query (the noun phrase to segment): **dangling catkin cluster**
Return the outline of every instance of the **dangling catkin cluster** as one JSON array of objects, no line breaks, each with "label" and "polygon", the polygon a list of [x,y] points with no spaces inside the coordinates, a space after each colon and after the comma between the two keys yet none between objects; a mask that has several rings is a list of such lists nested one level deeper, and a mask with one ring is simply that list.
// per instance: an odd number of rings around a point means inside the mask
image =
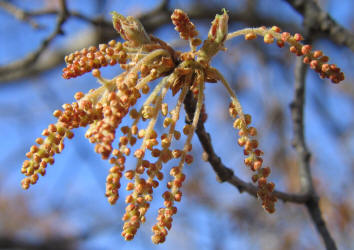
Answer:
[{"label": "dangling catkin cluster", "polygon": [[[243,113],[240,103],[228,83],[218,70],[210,66],[210,61],[220,50],[224,50],[224,41],[243,34],[246,40],[252,40],[258,35],[263,36],[265,43],[272,43],[276,40],[280,48],[286,43],[290,45],[290,51],[299,56],[304,56],[304,62],[320,74],[336,83],[344,79],[344,75],[337,66],[328,63],[328,58],[320,51],[312,51],[311,45],[301,45],[302,36],[298,34],[281,33],[278,27],[267,29],[263,27],[255,29],[245,29],[228,34],[228,16],[226,11],[216,16],[209,31],[208,37],[198,51],[196,47],[202,44],[194,25],[182,10],[174,10],[171,19],[182,39],[189,40],[191,51],[183,53],[176,51],[163,41],[146,33],[141,23],[133,17],[125,17],[113,11],[113,25],[125,41],[121,43],[113,40],[108,43],[75,52],[65,57],[66,66],[63,70],[63,78],[68,79],[90,72],[102,86],[85,94],[81,92],[75,94],[76,103],[64,104],[62,110],[56,110],[53,115],[59,120],[54,124],[50,124],[42,133],[44,138],[37,138],[36,143],[26,155],[29,159],[24,161],[21,171],[26,177],[22,181],[22,188],[27,189],[38,181],[39,175],[45,175],[47,164],[54,164],[54,155],[63,151],[65,138],[71,139],[74,135],[72,129],[89,126],[85,135],[94,146],[95,151],[111,164],[106,181],[106,196],[110,204],[115,204],[119,197],[120,182],[123,175],[128,181],[126,188],[131,193],[124,199],[127,204],[123,218],[124,223],[122,235],[127,241],[133,239],[141,224],[146,221],[146,213],[153,198],[153,192],[164,178],[163,171],[169,161],[174,159],[178,162],[168,170],[169,174],[166,191],[162,195],[164,200],[163,207],[158,210],[157,221],[152,228],[153,233],[152,240],[155,244],[164,242],[172,225],[173,215],[177,213],[176,202],[180,202],[182,197],[182,185],[186,178],[183,169],[185,165],[193,162],[191,142],[199,120],[205,122],[207,117],[204,107],[204,86],[206,82],[221,82],[230,95],[231,101],[229,111],[239,135],[238,144],[244,148],[245,164],[254,174],[251,179],[258,184],[258,195],[265,210],[271,213],[275,211],[274,183],[266,181],[271,171],[269,167],[263,167],[263,153],[259,148],[256,128],[251,126],[251,116]],[[182,132],[176,129],[183,102],[190,90],[197,102],[192,123],[184,126]],[[100,68],[106,66],[119,64],[124,72],[110,80],[101,76]],[[169,90],[176,97],[175,105],[170,108],[164,99]],[[156,133],[155,126],[159,117],[163,117],[164,133]],[[136,157],[136,165],[126,167],[126,157]],[[173,148],[173,142],[185,138],[183,148]],[[142,107],[137,107],[136,103],[143,95],[147,95]],[[122,122],[128,116],[133,120],[130,125],[120,126]],[[160,78],[162,80],[154,86],[149,83]]]},{"label": "dangling catkin cluster", "polygon": [[239,137],[238,142],[239,146],[243,147],[245,156],[244,163],[252,171],[256,173],[252,177],[252,181],[258,183],[259,189],[257,193],[258,197],[262,200],[262,205],[267,212],[272,213],[276,210],[274,206],[277,199],[272,193],[274,189],[275,185],[273,182],[268,182],[267,179],[271,171],[269,167],[262,167],[263,161],[262,157],[263,152],[258,148],[259,144],[256,138],[257,134],[257,129],[254,127],[250,127],[251,121],[251,117],[249,114],[245,114],[243,119],[241,119],[239,114],[233,103],[230,103],[229,110],[230,116],[235,120],[233,126],[238,132]]},{"label": "dangling catkin cluster", "polygon": [[281,28],[274,26],[268,29],[264,27],[257,28],[253,29],[246,29],[229,35],[228,39],[236,36],[235,33],[239,33],[237,35],[243,34],[245,36],[245,40],[251,40],[255,39],[259,35],[264,37],[264,42],[267,44],[272,44],[276,39],[276,43],[281,49],[286,43],[290,45],[289,50],[292,53],[298,56],[303,56],[303,61],[305,64],[309,64],[310,68],[314,70],[319,73],[321,78],[328,78],[334,83],[338,83],[344,80],[344,73],[334,64],[328,64],[329,57],[325,56],[321,50],[312,51],[312,45],[303,45],[301,42],[303,39],[302,35],[297,33],[292,36],[289,32],[281,32]]}]

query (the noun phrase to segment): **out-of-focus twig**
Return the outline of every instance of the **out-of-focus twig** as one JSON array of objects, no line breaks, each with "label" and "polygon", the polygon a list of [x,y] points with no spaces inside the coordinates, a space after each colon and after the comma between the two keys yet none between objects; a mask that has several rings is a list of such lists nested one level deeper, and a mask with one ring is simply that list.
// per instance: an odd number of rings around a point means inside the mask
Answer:
[{"label": "out-of-focus twig", "polygon": [[34,29],[38,29],[42,27],[37,23],[37,22],[30,18],[30,17],[27,13],[27,12],[21,9],[7,1],[0,1],[0,7],[2,8],[19,20],[25,22],[29,23]]},{"label": "out-of-focus twig", "polygon": [[[101,17],[98,17],[92,18],[85,15],[80,12],[76,11],[72,11],[68,10],[68,16],[77,18],[93,25],[104,27],[109,27],[111,29],[112,25],[111,21],[106,20]],[[28,17],[32,17],[47,16],[58,15],[59,11],[56,9],[44,9],[42,10],[24,11],[24,12]]]},{"label": "out-of-focus twig", "polygon": [[290,104],[293,123],[293,130],[294,136],[293,145],[297,152],[300,171],[301,192],[309,197],[305,204],[306,207],[317,230],[322,238],[326,247],[326,249],[331,250],[337,249],[336,244],[329,231],[323,218],[319,205],[319,199],[313,185],[310,164],[311,155],[306,144],[304,133],[304,115],[305,93],[305,80],[307,68],[303,63],[301,58],[298,57],[295,72],[295,93],[293,102]]},{"label": "out-of-focus twig", "polygon": [[28,241],[16,239],[10,237],[4,236],[0,236],[0,248],[3,249],[11,249],[34,250],[46,250],[50,249],[55,250],[74,250],[76,245],[80,239],[81,238],[69,237],[64,237],[50,238],[46,239],[41,242],[35,242],[28,240]]},{"label": "out-of-focus twig", "polygon": [[[258,187],[250,183],[245,182],[235,175],[234,174],[233,170],[225,166],[215,152],[212,145],[210,135],[205,130],[203,122],[200,120],[196,129],[196,133],[201,144],[204,150],[208,156],[208,161],[211,165],[217,176],[220,182],[227,182],[234,186],[241,192],[246,192],[250,194],[255,197],[257,196]],[[274,195],[279,199],[285,202],[291,202],[295,203],[304,204],[308,199],[307,195],[292,194],[279,191],[274,191]],[[191,94],[189,92],[185,99],[184,104],[185,109],[187,114],[186,119],[188,123],[194,114],[196,103]]]},{"label": "out-of-focus twig", "polygon": [[[319,206],[319,198],[314,187],[311,173],[310,162],[311,154],[306,144],[304,129],[305,125],[304,118],[306,79],[307,68],[302,61],[302,58],[298,58],[296,62],[295,72],[294,99],[290,105],[293,127],[293,146],[297,153],[299,167],[301,191],[309,197],[305,204],[312,220],[325,245],[326,249],[330,250],[337,249],[336,244],[328,229]],[[308,41],[313,40],[318,33],[324,34],[333,41],[338,44],[345,45],[354,51],[354,36],[347,31],[338,24],[312,0],[308,1],[298,0],[299,1],[285,0],[304,16],[304,24],[305,36]]]},{"label": "out-of-focus twig", "polygon": [[0,67],[0,75],[5,74],[11,73],[12,71],[16,71],[24,69],[35,63],[43,52],[58,35],[63,34],[62,27],[68,17],[68,12],[67,5],[65,0],[60,0],[60,9],[58,13],[56,25],[54,30],[47,38],[43,40],[39,48],[32,52],[24,58],[2,67]]},{"label": "out-of-focus twig", "polygon": [[343,45],[349,48],[354,52],[354,34],[349,31],[340,25],[326,12],[322,10],[316,1],[312,0],[284,0],[287,2],[303,16],[304,20],[304,26],[311,27],[309,31],[314,35],[321,35],[327,37],[335,43],[339,45]]},{"label": "out-of-focus twig", "polygon": [[290,106],[291,107],[291,111],[293,123],[293,130],[294,136],[293,141],[293,145],[297,152],[299,162],[301,193],[310,193],[314,190],[312,182],[311,172],[310,165],[310,161],[311,155],[306,144],[304,136],[304,123],[303,119],[304,115],[305,93],[305,78],[307,70],[306,65],[302,62],[302,58],[299,58],[296,63],[295,76],[295,90],[294,99]]},{"label": "out-of-focus twig", "polygon": [[[52,39],[48,43],[45,39],[39,49],[29,54],[27,57],[0,67],[0,82],[3,83],[13,81],[36,74],[40,73],[52,68],[62,62],[63,53],[55,53],[57,56],[51,55],[51,60],[40,65],[37,59],[46,51],[45,48],[47,48]],[[271,17],[260,17],[256,13],[252,13],[245,11],[230,10],[230,22],[241,22],[246,24],[249,26],[276,25],[285,28],[293,33],[299,31],[299,27],[291,23],[284,22]],[[168,7],[169,1],[164,0],[154,9],[137,16],[140,20],[148,33],[152,33],[157,29],[170,22],[170,18],[171,12]],[[74,17],[90,24],[98,28],[108,28],[104,30],[106,40],[114,39],[118,34],[108,31],[113,30],[111,22],[101,17],[89,17],[77,11],[73,11],[66,9],[66,20],[70,17]],[[215,14],[215,9],[222,9],[223,6],[202,6],[194,7],[188,11],[189,14],[192,19],[201,20],[211,20]],[[55,15],[60,16],[60,10],[54,9],[43,9],[30,11],[20,10],[29,18],[50,15]],[[49,36],[51,38],[55,31]],[[89,46],[93,44],[86,44]]]}]

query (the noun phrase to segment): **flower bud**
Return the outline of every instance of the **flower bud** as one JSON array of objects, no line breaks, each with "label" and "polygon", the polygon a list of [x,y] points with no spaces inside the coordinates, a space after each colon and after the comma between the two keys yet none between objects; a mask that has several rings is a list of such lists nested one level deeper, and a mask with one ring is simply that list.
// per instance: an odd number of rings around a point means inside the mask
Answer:
[{"label": "flower bud", "polygon": [[223,9],[224,14],[220,15],[218,13],[212,23],[212,25],[209,31],[208,36],[208,40],[215,42],[213,43],[221,44],[225,41],[228,31],[228,15],[225,9]]},{"label": "flower bud", "polygon": [[136,46],[144,44],[152,42],[151,41],[143,26],[140,22],[140,21],[131,16],[126,17],[114,11],[112,13],[111,11],[113,23],[114,28],[119,32],[123,39],[127,41],[133,42]]},{"label": "flower bud", "polygon": [[212,23],[211,27],[208,34],[208,39],[204,41],[204,43],[198,54],[198,62],[206,63],[207,65],[211,59],[218,51],[223,49],[223,44],[226,39],[228,32],[228,15],[225,9],[223,9],[224,14],[220,15],[218,13]]}]

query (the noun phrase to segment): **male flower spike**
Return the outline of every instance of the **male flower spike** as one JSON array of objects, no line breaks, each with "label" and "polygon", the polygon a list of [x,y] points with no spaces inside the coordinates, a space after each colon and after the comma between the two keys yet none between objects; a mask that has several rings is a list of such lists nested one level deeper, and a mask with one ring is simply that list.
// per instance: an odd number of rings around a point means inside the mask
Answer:
[{"label": "male flower spike", "polygon": [[[113,26],[125,41],[121,43],[113,40],[108,43],[75,52],[65,57],[66,66],[63,70],[63,78],[68,79],[90,72],[102,86],[85,93],[79,92],[74,95],[76,101],[71,104],[63,104],[63,109],[54,111],[53,115],[57,118],[57,122],[48,126],[26,155],[28,159],[24,161],[21,171],[26,177],[22,181],[22,188],[27,189],[38,181],[39,175],[45,176],[47,164],[54,164],[54,155],[60,153],[64,148],[64,138],[73,139],[73,129],[80,127],[87,127],[86,138],[95,145],[94,149],[104,159],[108,160],[111,165],[106,181],[106,197],[112,205],[119,199],[120,180],[124,175],[129,181],[125,189],[132,192],[124,199],[127,205],[123,218],[124,222],[122,236],[127,240],[133,239],[141,224],[145,222],[145,215],[153,198],[153,191],[165,177],[163,172],[170,160],[174,159],[178,162],[168,171],[170,175],[166,190],[163,194],[164,206],[158,210],[157,222],[152,228],[153,233],[152,240],[155,244],[164,242],[172,223],[172,217],[177,211],[175,203],[181,201],[183,183],[186,177],[183,172],[184,165],[193,163],[191,142],[200,117],[204,123],[206,119],[204,107],[204,87],[206,82],[216,82],[220,81],[230,95],[229,113],[234,120],[234,125],[239,137],[237,143],[244,148],[244,163],[253,172],[252,181],[258,184],[258,196],[265,210],[270,213],[274,213],[276,198],[273,193],[275,184],[267,180],[271,168],[263,166],[263,151],[259,149],[259,144],[257,138],[257,129],[251,125],[251,115],[245,114],[235,94],[226,80],[218,70],[210,66],[210,60],[221,50],[225,50],[224,41],[242,35],[249,41],[259,36],[264,37],[264,42],[271,45],[275,40],[279,47],[289,44],[291,53],[304,57],[304,61],[324,78],[328,78],[336,84],[344,79],[344,75],[336,65],[328,63],[329,58],[320,51],[312,51],[311,46],[301,44],[302,36],[298,34],[292,35],[286,32],[281,33],[279,27],[246,29],[228,34],[228,15],[226,11],[215,17],[208,34],[208,38],[202,44],[195,26],[182,10],[176,9],[171,16],[172,21],[181,38],[189,42],[191,50],[183,53],[175,50],[162,40],[152,35],[148,35],[140,22],[133,17],[125,17],[113,11]],[[182,106],[188,92],[191,92],[197,103],[191,124],[186,124],[180,132],[176,128]],[[106,66],[119,64],[124,72],[111,79],[103,78],[99,69]],[[176,96],[175,105],[170,108],[164,100],[169,89]],[[156,132],[155,127],[159,115],[163,117],[163,126],[165,130],[161,135]],[[132,154],[136,159],[135,166],[126,169],[125,159]],[[180,148],[173,147],[173,142],[181,138],[183,133],[185,138],[184,146]],[[128,126],[119,126],[128,115],[134,121]],[[144,95],[148,95],[141,107],[137,107],[137,100]],[[151,84],[155,79],[160,79],[159,84]],[[151,155],[153,160],[148,160],[146,155]]]}]

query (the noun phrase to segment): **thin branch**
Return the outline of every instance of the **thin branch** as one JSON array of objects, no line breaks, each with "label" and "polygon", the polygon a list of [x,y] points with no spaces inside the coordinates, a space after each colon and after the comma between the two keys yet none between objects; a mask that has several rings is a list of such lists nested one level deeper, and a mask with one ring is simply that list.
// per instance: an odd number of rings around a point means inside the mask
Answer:
[{"label": "thin branch", "polygon": [[311,155],[306,144],[304,136],[304,123],[303,119],[304,115],[305,93],[305,78],[307,70],[306,65],[302,62],[302,58],[298,58],[297,60],[295,72],[295,89],[294,100],[290,105],[293,124],[293,131],[294,135],[293,142],[293,146],[296,150],[298,155],[300,175],[300,179],[301,191],[304,193],[313,193],[314,189],[312,182],[311,172],[310,165],[310,161]]},{"label": "thin branch", "polygon": [[[42,56],[43,53],[49,42],[43,41],[42,45],[38,49],[27,56],[12,63],[0,67],[0,82],[3,83],[14,81],[22,78],[41,73],[58,65],[62,61],[63,53],[56,53],[56,55],[51,55],[50,67],[47,66],[47,63],[40,65],[41,63],[37,59]],[[243,22],[250,26],[270,25],[276,25],[284,28],[292,33],[299,32],[300,28],[292,23],[285,23],[273,18],[267,17],[268,18],[260,17],[255,13],[251,13],[243,10],[239,11],[232,10],[230,13],[230,22]],[[170,1],[164,0],[161,4],[154,9],[139,16],[137,16],[140,20],[148,33],[152,33],[157,29],[170,22],[170,16],[171,12],[168,8]],[[104,41],[100,38],[98,40],[102,42],[109,40],[114,39],[118,36],[117,33],[113,32],[111,21],[100,17],[89,17],[77,11],[73,11],[67,10],[66,14],[66,18],[73,17],[88,23],[96,27],[105,28],[103,33],[104,37]],[[209,8],[199,6],[193,8],[189,11],[190,17],[194,19],[201,20],[210,21],[215,14],[215,9],[221,9],[223,6],[217,6]],[[59,15],[60,10],[52,9],[40,10],[28,11],[22,10],[23,13],[30,18],[49,15]],[[87,47],[93,44],[86,44]],[[57,56],[57,58],[52,57]]]},{"label": "thin branch", "polygon": [[28,240],[24,240],[10,237],[5,235],[1,235],[0,238],[0,248],[3,249],[11,249],[34,250],[50,250],[48,249],[55,250],[73,250],[77,244],[79,242],[80,238],[70,237],[56,237],[45,239],[44,240],[39,242]]},{"label": "thin branch", "polygon": [[304,17],[304,27],[312,27],[309,31],[313,35],[323,35],[329,38],[335,43],[339,45],[344,45],[354,51],[354,34],[349,31],[337,23],[327,12],[323,11],[317,3],[313,0],[284,0],[287,2]]},{"label": "thin branch", "polygon": [[58,14],[55,30],[45,39],[44,39],[38,49],[32,52],[24,58],[2,67],[0,67],[0,75],[4,74],[8,74],[14,71],[16,71],[24,69],[35,63],[39,58],[40,56],[57,36],[58,35],[63,34],[62,27],[63,23],[64,24],[68,17],[68,11],[67,7],[66,2],[65,0],[60,0],[60,10]]},{"label": "thin branch", "polygon": [[[169,0],[164,0],[154,9],[137,16],[137,18],[141,20],[145,28],[149,33],[154,31],[163,24],[167,23],[170,19],[169,18],[170,11],[168,9]],[[78,11],[69,11],[69,9],[67,13],[69,17],[74,17],[81,20],[91,24],[95,26],[103,27],[112,28],[112,24],[111,20],[106,20],[101,17],[96,17],[92,18],[85,15]],[[40,10],[28,11],[22,10],[16,7],[20,12],[21,10],[22,15],[28,17],[28,18],[33,17],[45,16],[50,15],[59,15],[59,11],[56,9],[44,9]],[[160,15],[164,16],[163,23],[156,24],[150,20],[157,20]]]},{"label": "thin branch", "polygon": [[[77,11],[68,11],[68,16],[70,17],[74,17],[81,20],[96,26],[104,27],[108,27],[111,28],[112,26],[112,22],[104,19],[100,17],[91,18]],[[24,13],[29,17],[33,17],[57,15],[59,14],[59,11],[55,9],[42,9],[44,10],[24,11]]]},{"label": "thin branch", "polygon": [[299,161],[300,175],[301,191],[310,198],[304,203],[317,230],[322,238],[326,247],[326,249],[331,250],[337,249],[336,244],[327,227],[319,207],[319,199],[313,185],[310,164],[311,155],[306,144],[304,134],[304,120],[305,88],[305,80],[307,68],[302,62],[302,58],[298,58],[297,60],[295,72],[295,92],[294,99],[290,106],[292,115],[294,138],[293,145],[297,153]]},{"label": "thin branch", "polygon": [[[248,183],[235,176],[233,170],[225,166],[222,162],[220,158],[215,152],[212,145],[210,135],[206,131],[203,122],[200,120],[197,127],[196,132],[197,135],[205,152],[207,153],[208,157],[208,161],[211,165],[216,174],[219,181],[222,182],[227,182],[232,185],[238,189],[240,193],[245,192],[250,194],[255,197],[257,196],[258,187],[250,183]],[[279,191],[274,191],[274,195],[279,199],[285,202],[291,202],[301,204],[307,203],[308,197],[305,193],[305,195],[292,194]],[[184,106],[187,114],[186,118],[186,122],[190,123],[193,116],[195,109],[196,103],[190,91],[186,97],[184,102]]]},{"label": "thin branch", "polygon": [[9,13],[19,20],[25,22],[29,23],[34,29],[38,29],[42,27],[38,24],[38,23],[31,19],[29,15],[23,10],[14,5],[7,1],[0,1],[0,7],[2,8]]},{"label": "thin branch", "polygon": [[[58,10],[54,9],[50,9],[34,11],[27,11],[21,10],[28,18],[49,15],[57,15],[58,18],[55,30],[44,40],[42,42],[39,48],[32,52],[27,57],[23,58],[4,66],[0,67],[0,82],[7,82],[12,81],[35,74],[39,74],[46,70],[50,69],[61,63],[63,58],[62,53],[56,53],[56,58],[51,58],[51,61],[41,65],[35,64],[38,60],[46,50],[46,49],[56,36],[63,33],[61,29],[62,26],[67,19],[72,16],[98,27],[110,28],[113,32],[105,32],[105,40],[115,39],[114,38],[119,35],[113,30],[111,21],[107,21],[100,17],[92,18],[88,17],[77,11],[69,11],[66,6],[66,1],[61,0],[61,8]],[[146,13],[141,17],[147,19],[154,19],[157,13],[163,11],[167,13],[168,0],[164,0],[157,8]],[[149,25],[147,31],[150,33],[161,25],[153,25],[155,26]]]}]

